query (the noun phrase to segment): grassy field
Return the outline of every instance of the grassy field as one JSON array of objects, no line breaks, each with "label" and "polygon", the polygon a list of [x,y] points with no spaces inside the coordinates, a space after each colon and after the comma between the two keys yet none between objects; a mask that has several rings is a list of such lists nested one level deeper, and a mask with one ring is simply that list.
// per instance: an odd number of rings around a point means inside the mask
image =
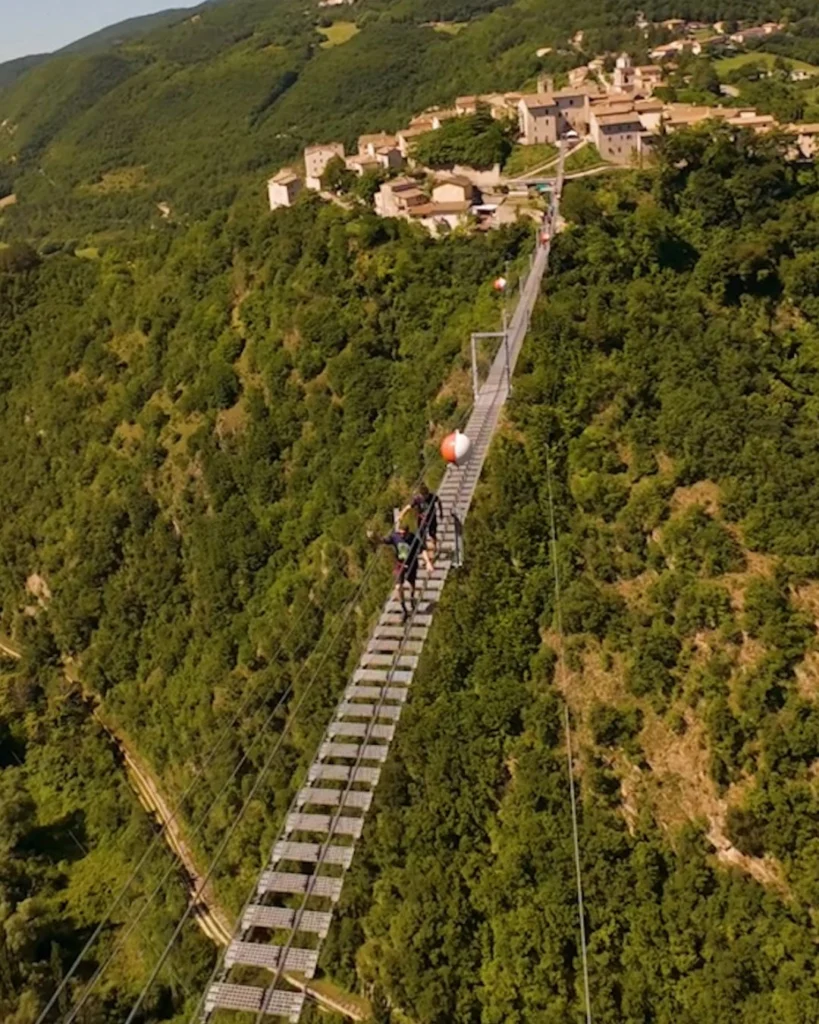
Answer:
[{"label": "grassy field", "polygon": [[327,27],[319,27],[318,32],[325,36],[325,40],[321,45],[322,48],[327,49],[345,43],[355,36],[361,30],[352,22],[339,21]]},{"label": "grassy field", "polygon": [[146,168],[142,166],[126,166],[103,173],[99,181],[86,185],[79,186],[78,190],[87,194],[102,195],[109,193],[129,191],[146,186]]},{"label": "grassy field", "polygon": [[540,166],[557,157],[558,152],[556,146],[549,144],[537,144],[535,145],[516,145],[504,166],[504,173],[509,176],[516,176],[522,174],[531,169]]},{"label": "grassy field", "polygon": [[567,156],[564,167],[566,173],[581,171],[607,165],[607,161],[603,160],[597,148],[591,143],[588,144],[576,150]]},{"label": "grassy field", "polygon": [[[763,63],[769,68],[773,66],[776,56],[762,51],[757,51],[735,55],[717,60],[714,65],[720,78],[725,78],[730,72],[747,64],[758,62]],[[788,67],[794,70],[803,70],[819,76],[819,67],[802,61],[788,58],[783,58]]]}]

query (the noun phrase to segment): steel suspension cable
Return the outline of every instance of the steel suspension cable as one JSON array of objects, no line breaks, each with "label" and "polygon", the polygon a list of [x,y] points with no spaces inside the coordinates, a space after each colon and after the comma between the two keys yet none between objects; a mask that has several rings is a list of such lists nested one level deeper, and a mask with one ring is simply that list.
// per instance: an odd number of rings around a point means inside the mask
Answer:
[{"label": "steel suspension cable", "polygon": [[[88,982],[79,1002],[64,1022],[71,1024],[114,957],[159,893],[174,870],[173,863],[165,872],[154,890],[142,906],[136,918],[128,926],[124,934],[120,936],[113,951]],[[41,1023],[77,969],[104,926],[130,887],[151,851],[160,840],[158,834],[148,848],[121,892],[110,908],[105,919],[99,924],[38,1019],[37,1024]],[[215,804],[233,780],[247,760],[257,740],[254,739],[231,775],[219,790],[194,828],[192,835],[196,836],[204,825]],[[346,605],[347,613],[354,607],[377,561],[373,559]],[[280,699],[257,736],[263,735],[264,730],[292,691],[292,682]],[[174,808],[169,821],[175,818],[199,776],[196,777]],[[280,643],[276,653],[280,651],[305,614],[309,604],[304,608],[284,639]],[[432,462],[432,454],[425,459],[421,472],[412,487],[417,488]],[[249,700],[245,700],[222,736],[229,734],[240,715],[247,707]],[[199,773],[200,776],[216,754],[215,749]],[[460,423],[470,414],[471,405],[459,417]],[[293,682],[297,682],[307,664],[305,662]],[[338,632],[330,643],[330,648],[337,638]],[[338,614],[345,612],[343,607]],[[191,902],[190,909],[196,904]]]},{"label": "steel suspension cable", "polygon": [[[221,955],[215,964],[208,981],[193,1013],[189,1019],[192,1023],[198,1016],[201,1007],[206,997],[208,989],[215,979],[221,966]],[[334,823],[324,843],[320,859],[313,876],[317,874],[334,833]],[[285,952],[277,969],[272,987],[275,987],[284,970]],[[473,401],[464,411],[459,419],[461,423],[465,422],[474,410],[475,406]],[[254,896],[255,890],[251,888],[240,915],[240,921]],[[429,455],[425,460],[424,465],[415,486],[422,480],[431,461]],[[309,889],[302,901],[296,917],[297,921],[305,909],[307,898],[310,894]],[[460,482],[456,498],[452,502],[453,509],[457,506],[463,486],[463,478]],[[494,395],[490,409],[493,411],[499,394],[502,388],[497,386],[494,391]],[[342,799],[334,816],[334,822],[341,815],[344,801]],[[295,928],[291,928],[288,943],[288,949],[292,942]],[[368,735],[376,719],[374,715],[369,724]],[[256,1017],[257,1024],[263,1012],[261,1009]],[[384,699],[382,695],[378,705],[380,706]],[[351,782],[348,782],[347,789],[351,788]],[[483,437],[483,427],[479,436]],[[405,636],[402,646],[407,637]],[[415,613],[413,609],[413,618]]]},{"label": "steel suspension cable", "polygon": [[[149,844],[136,866],[118,894],[109,907],[37,1019],[36,1024],[41,1024],[73,976],[136,879],[149,856],[161,841],[161,833],[157,833]],[[221,749],[226,740],[254,697],[258,695],[251,686],[230,721],[225,727],[203,764],[197,768],[194,777],[182,795],[173,806],[166,825],[176,820],[185,802],[190,796],[195,786]],[[197,835],[214,806],[245,762],[256,741],[254,740],[226,783],[219,790],[191,834]],[[307,601],[298,616],[279,643],[271,658],[275,659],[282,651],[286,643],[295,633],[311,605]],[[80,1003],[65,1021],[69,1024],[87,999],[91,989],[112,960],[113,953],[90,979]],[[174,869],[172,865],[165,873],[159,884],[144,904],[137,918],[137,923]],[[356,601],[368,576],[366,572],[356,590],[349,600],[348,605]],[[422,480],[432,460],[428,455],[415,486]],[[115,954],[133,929],[131,925],[115,948]],[[471,404],[459,417],[460,423],[467,417],[471,409]],[[274,715],[289,692],[289,688],[274,709]]]},{"label": "steel suspension cable", "polygon": [[[248,760],[256,745],[264,735],[265,731],[289,697],[309,664],[305,661],[280,697],[229,777],[223,784],[199,819],[192,831],[192,836],[198,835],[216,804]],[[171,863],[135,918],[131,921],[123,934],[119,936],[114,948],[89,981],[78,1003],[66,1019],[64,1024],[70,1024],[89,997],[91,991],[150,905],[161,891],[176,866]],[[325,661],[342,630],[376,564],[372,559],[355,591],[337,614],[338,627],[322,656],[321,665]],[[279,746],[287,734],[291,724],[289,720],[279,737]],[[207,881],[207,877],[200,885],[196,896],[201,896]],[[192,912],[196,904],[195,899],[189,904],[188,911]],[[306,695],[315,680],[315,675],[302,698]]]},{"label": "steel suspension cable", "polygon": [[[101,919],[70,967],[37,1019],[36,1024],[42,1023],[54,1005],[136,880],[149,857],[162,841],[161,833],[157,832],[144,851],[137,864],[115,898],[109,905]],[[166,826],[177,820],[185,802],[192,794],[195,787],[222,748],[223,744],[232,733],[234,727],[254,696],[254,688],[250,687],[230,722],[224,728],[215,745],[211,747],[205,761],[195,769],[194,775],[185,790],[172,807]],[[311,604],[307,602],[278,645],[272,657],[277,657],[283,649],[285,644],[295,633]],[[214,800],[208,809],[212,809]]]},{"label": "steel suspension cable", "polygon": [[[376,711],[370,717],[348,780],[342,789],[337,808],[332,816],[328,834],[322,845],[318,860],[295,915],[293,924],[290,928],[286,944],[282,949],[273,980],[268,988],[275,989],[285,971],[286,959],[311,895],[314,881],[319,875],[328,850],[334,837],[338,821],[344,814],[346,798],[352,790],[356,771],[364,758],[364,751],[378,720],[378,712],[385,704],[387,690],[394,674],[398,669],[398,663],[409,637],[409,630],[417,612],[416,603],[394,658],[376,705]],[[491,430],[492,420],[499,397],[504,391],[500,384],[493,389],[491,404],[485,412],[478,437],[473,440],[475,451],[479,450],[487,428]],[[466,478],[463,474],[452,506],[458,506]],[[255,1016],[254,1024],[260,1024],[265,1011],[263,1001]],[[195,1017],[205,996],[203,995],[196,1008]],[[507,373],[509,372],[507,349]],[[469,465],[468,461],[464,468],[464,473]]]},{"label": "steel suspension cable", "polygon": [[550,451],[547,443],[546,454],[547,488],[549,507],[555,602],[555,616],[560,648],[557,666],[559,677],[559,688],[564,695],[564,724],[572,823],[573,846],[580,939],[586,1023],[592,1023],[587,943],[577,807],[572,747],[572,733],[569,707],[565,692],[565,659],[562,614],[562,596],[557,544],[557,534],[552,479],[552,469]]}]

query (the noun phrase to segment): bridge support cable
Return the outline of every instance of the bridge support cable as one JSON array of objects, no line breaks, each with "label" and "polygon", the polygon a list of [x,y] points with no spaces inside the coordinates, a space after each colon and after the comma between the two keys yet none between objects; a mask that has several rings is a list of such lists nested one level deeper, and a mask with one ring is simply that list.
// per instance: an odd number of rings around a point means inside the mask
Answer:
[{"label": "bridge support cable", "polygon": [[[432,620],[456,553],[456,526],[466,518],[500,415],[548,261],[550,238],[539,244],[502,345],[479,392],[466,431],[473,443],[468,460],[462,467],[448,466],[438,493],[444,508],[438,560],[432,572],[419,570],[418,601],[406,623],[394,594],[387,599],[361,658],[327,728],[304,785],[295,796],[266,866],[249,896],[232,942],[215,968],[211,980],[191,1019],[207,1020],[220,1009],[253,1013],[256,1022],[268,1015],[298,1023],[305,1000],[305,991],[287,986],[287,972],[298,972],[304,982],[314,977],[323,940],[327,937],[338,899],[404,707]],[[233,968],[265,968],[272,977],[266,985],[249,985],[232,979]],[[550,210],[551,225],[556,224],[557,200]]]},{"label": "bridge support cable", "polygon": [[[576,885],[586,1022],[592,1024],[584,902],[575,781],[574,774],[572,733],[569,706],[564,695],[564,724],[573,837],[573,854],[576,878]],[[550,516],[550,527],[554,586],[556,627],[561,647],[557,664],[557,671],[560,677],[559,688],[565,695],[565,660],[563,648],[562,595],[558,555],[556,522],[553,492],[551,455],[547,445],[546,454],[547,488]]]},{"label": "bridge support cable", "polygon": [[[123,901],[153,852],[163,841],[161,832],[157,831],[142,853],[135,867],[103,914],[92,933],[53,993],[38,1017],[36,1024],[42,1024]],[[263,695],[250,686],[246,690],[230,722],[225,726],[214,744],[210,747],[202,764],[195,767],[193,777],[182,794],[170,808],[170,813],[164,824],[166,828],[173,822],[178,821],[182,808],[222,748],[227,739],[235,734],[235,726],[254,698],[263,699]],[[231,775],[212,799],[204,816],[194,828],[192,834],[196,835],[215,804],[223,794],[245,762],[250,752],[249,748]],[[310,606],[307,602],[276,647],[274,658],[281,652],[289,639],[296,634]],[[98,967],[88,985],[81,1002],[67,1019],[65,1024],[70,1024],[95,983],[113,958],[113,953],[102,966]],[[156,897],[164,882],[175,870],[173,864],[165,873],[159,885],[144,903],[136,923]],[[133,929],[133,923],[122,939],[123,943]],[[98,715],[101,727],[110,732]]]},{"label": "bridge support cable", "polygon": [[[291,713],[283,730],[277,737],[276,753],[289,731],[299,707],[316,681],[325,662],[342,632],[350,615],[356,607],[366,584],[377,564],[374,559],[366,569],[354,593],[333,619],[331,635],[305,690]],[[304,662],[287,688],[281,695],[231,773],[194,826],[191,834],[196,835],[201,831],[216,803],[247,762],[257,745],[262,742],[268,729],[293,692],[294,686],[311,666],[309,662]],[[175,865],[171,864],[142,905],[136,916],[132,918],[107,958],[97,969],[87,984],[80,999],[64,1022],[70,1024],[74,1020],[103,974],[151,904],[158,896],[167,880],[175,870]],[[182,924],[194,913],[220,855],[216,855],[186,910]],[[163,951],[159,968],[165,961],[173,942],[169,942]],[[237,817],[241,818],[250,801],[248,796]],[[140,998],[148,992],[146,987]]]},{"label": "bridge support cable", "polygon": [[[572,825],[573,852],[576,880],[576,888],[586,1022],[592,1024],[585,913],[578,822],[576,791],[574,773],[572,733],[569,706],[564,695],[564,724]],[[557,542],[557,534],[553,492],[551,455],[547,445],[546,454],[547,488],[550,515],[551,555],[553,565],[556,627],[561,647],[558,658],[559,688],[565,696],[565,656],[563,648],[562,595]]]}]

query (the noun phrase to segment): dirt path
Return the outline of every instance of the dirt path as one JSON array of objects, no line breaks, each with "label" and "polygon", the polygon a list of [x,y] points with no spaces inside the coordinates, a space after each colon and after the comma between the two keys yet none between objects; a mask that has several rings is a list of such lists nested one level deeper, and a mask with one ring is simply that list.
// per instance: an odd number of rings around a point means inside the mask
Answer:
[{"label": "dirt path", "polygon": [[[217,905],[211,886],[202,884],[204,880],[199,870],[192,852],[185,840],[176,815],[163,796],[151,771],[138,757],[123,737],[114,730],[101,714],[99,701],[96,695],[83,689],[83,697],[91,706],[93,714],[123,758],[128,779],[143,807],[159,821],[166,843],[180,862],[189,881],[190,900],[195,901],[193,916],[200,928],[214,943],[225,946],[231,941],[232,932],[229,916]],[[19,661],[23,655],[11,639],[0,633],[0,652]],[[75,665],[69,660],[65,666],[65,676],[71,682],[82,686]]]},{"label": "dirt path", "polygon": [[312,981],[306,981],[302,975],[294,972],[284,972],[285,979],[324,1009],[337,1013],[356,1021],[363,1021],[368,1020],[371,1014],[371,1008],[368,1001],[362,997],[353,995],[344,991],[326,980]]},{"label": "dirt path", "polygon": [[204,878],[199,871],[193,854],[185,840],[175,814],[161,793],[150,771],[129,748],[123,738],[115,733],[101,718],[96,710],[96,717],[121,752],[128,775],[142,805],[157,818],[161,824],[165,840],[182,865],[189,880],[189,891],[191,900],[196,901],[193,916],[206,935],[219,945],[226,945],[231,941],[232,931],[228,916],[216,903],[211,887],[204,883]]},{"label": "dirt path", "polygon": [[[215,943],[224,946],[230,943],[232,932],[229,915],[217,904],[211,886],[202,884],[204,880],[191,850],[185,839],[177,816],[163,795],[151,770],[136,754],[127,740],[104,719],[98,696],[83,688],[84,699],[88,702],[96,719],[123,758],[127,777],[141,804],[160,823],[165,841],[182,866],[189,881],[189,896],[194,905],[193,917],[205,935]],[[76,665],[69,658],[64,665],[66,679],[82,687]]]},{"label": "dirt path", "polygon": [[11,639],[1,634],[0,635],[0,652],[15,660],[20,660],[22,656],[20,650],[16,647]]}]

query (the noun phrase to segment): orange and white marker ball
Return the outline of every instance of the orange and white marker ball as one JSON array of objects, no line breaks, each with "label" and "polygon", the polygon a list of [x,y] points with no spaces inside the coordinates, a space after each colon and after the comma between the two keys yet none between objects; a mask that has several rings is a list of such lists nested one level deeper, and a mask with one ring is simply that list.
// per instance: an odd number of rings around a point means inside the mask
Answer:
[{"label": "orange and white marker ball", "polygon": [[441,445],[441,454],[446,462],[457,465],[461,465],[466,459],[469,453],[471,446],[471,442],[468,436],[457,430],[446,436]]}]

